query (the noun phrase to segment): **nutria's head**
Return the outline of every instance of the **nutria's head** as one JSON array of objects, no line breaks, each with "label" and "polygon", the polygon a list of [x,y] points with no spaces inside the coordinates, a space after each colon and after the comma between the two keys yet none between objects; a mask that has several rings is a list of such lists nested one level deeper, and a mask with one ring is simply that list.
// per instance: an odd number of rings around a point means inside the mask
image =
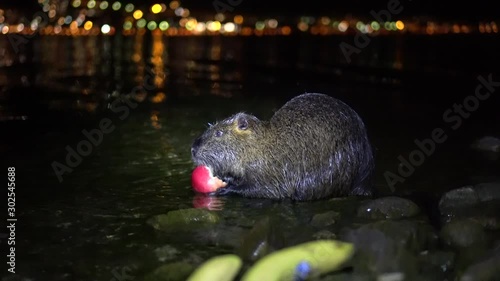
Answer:
[{"label": "nutria's head", "polygon": [[196,139],[192,145],[191,150],[193,162],[198,166],[202,164],[211,168],[215,176],[230,184],[239,185],[245,176],[245,168],[251,160],[252,155],[251,151],[255,151],[255,147],[259,145],[259,140],[262,134],[262,122],[255,116],[243,113],[238,113],[209,127],[201,136]]}]

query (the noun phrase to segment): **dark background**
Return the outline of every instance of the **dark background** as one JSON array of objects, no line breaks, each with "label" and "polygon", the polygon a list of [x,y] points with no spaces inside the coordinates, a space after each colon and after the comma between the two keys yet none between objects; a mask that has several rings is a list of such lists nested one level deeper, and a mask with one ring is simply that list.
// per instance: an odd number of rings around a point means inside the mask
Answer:
[{"label": "dark background", "polygon": [[[242,13],[252,13],[260,15],[296,15],[313,14],[340,16],[351,14],[355,16],[359,16],[368,15],[371,10],[379,11],[386,8],[389,1],[385,0],[361,1],[362,0],[346,1],[332,1],[312,0],[295,2],[282,0],[269,1],[261,0],[240,0],[241,4],[237,5],[235,12]],[[404,9],[401,14],[402,17],[410,17],[417,16],[430,17],[445,20],[491,20],[499,17],[496,1],[479,0],[481,1],[452,1],[448,0],[444,1],[400,0],[400,4]],[[188,8],[193,12],[214,12],[213,0],[186,0],[181,2],[181,5]],[[16,8],[34,12],[40,9],[36,1],[5,1],[0,1],[0,5],[5,8]],[[162,1],[151,0],[147,1],[139,1],[127,1],[139,5],[148,5]],[[221,0],[223,3],[228,1]]]}]

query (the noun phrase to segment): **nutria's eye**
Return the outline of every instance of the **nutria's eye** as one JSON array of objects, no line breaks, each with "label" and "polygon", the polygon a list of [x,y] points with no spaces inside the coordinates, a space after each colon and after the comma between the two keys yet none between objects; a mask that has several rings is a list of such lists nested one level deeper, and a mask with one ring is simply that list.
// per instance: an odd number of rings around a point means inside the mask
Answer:
[{"label": "nutria's eye", "polygon": [[238,129],[241,130],[246,130],[248,127],[248,121],[246,119],[242,118],[241,117],[238,121]]},{"label": "nutria's eye", "polygon": [[224,133],[220,130],[218,130],[215,132],[215,136],[217,137],[221,137],[223,134]]}]

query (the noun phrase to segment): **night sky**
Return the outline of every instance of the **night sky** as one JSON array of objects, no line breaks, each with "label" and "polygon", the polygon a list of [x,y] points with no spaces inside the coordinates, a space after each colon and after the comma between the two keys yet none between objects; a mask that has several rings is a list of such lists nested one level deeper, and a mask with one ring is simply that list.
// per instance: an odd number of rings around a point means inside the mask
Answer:
[{"label": "night sky", "polygon": [[[348,13],[355,15],[368,15],[371,10],[379,11],[382,9],[387,9],[387,5],[390,0],[358,0],[340,1],[310,0],[298,1],[295,3],[306,3],[303,5],[294,4],[296,1],[273,0],[275,1],[257,0],[242,0],[241,4],[235,8],[235,11],[250,12],[258,14],[269,14],[273,15],[286,14],[302,14],[306,13],[317,14],[321,14],[344,15]],[[439,1],[423,0],[400,0],[400,5],[404,8],[400,15],[405,17],[418,16],[425,16],[438,17],[450,19],[498,19],[500,16],[500,12],[493,7],[495,2],[483,0],[462,2],[458,1],[443,0]],[[182,2],[185,6],[200,9],[213,10],[212,1],[186,0]]]},{"label": "night sky", "polygon": [[[234,7],[233,13],[249,13],[266,16],[274,16],[285,15],[290,16],[307,14],[314,15],[321,15],[342,16],[350,13],[354,16],[370,16],[369,12],[373,10],[378,11],[386,9],[389,1],[398,1],[398,0],[358,0],[343,1],[305,0],[296,2],[281,0],[267,1],[269,0],[186,0],[181,1],[182,5],[188,8],[194,12],[206,12],[215,13],[214,1],[219,1],[227,3],[230,1],[237,2],[241,1],[241,4]],[[402,5],[403,9],[399,16],[403,17],[426,16],[446,20],[498,20],[500,17],[500,12],[495,7],[495,1],[481,0],[463,2],[459,1],[443,0],[439,1],[423,0],[399,0],[401,7]],[[15,7],[21,9],[28,9],[32,11],[39,8],[36,0],[27,0],[25,1],[2,1],[1,7]],[[147,3],[170,2],[168,1],[148,0],[146,1],[131,0],[121,2],[130,2],[143,4]],[[303,5],[297,3],[304,3]]]}]

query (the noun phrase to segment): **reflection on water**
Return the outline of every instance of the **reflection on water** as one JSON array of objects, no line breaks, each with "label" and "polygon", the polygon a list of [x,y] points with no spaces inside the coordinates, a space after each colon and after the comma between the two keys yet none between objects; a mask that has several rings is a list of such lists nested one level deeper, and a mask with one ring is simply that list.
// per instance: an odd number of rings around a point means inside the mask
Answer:
[{"label": "reflection on water", "polygon": [[[48,89],[85,95],[94,95],[99,100],[131,92],[134,87],[143,85],[150,72],[154,77],[154,88],[149,91],[154,102],[164,102],[169,93],[193,95],[208,94],[228,97],[252,91],[255,84],[277,85],[285,83],[289,86],[309,87],[312,79],[324,81],[356,82],[393,85],[424,76],[429,76],[434,79],[448,79],[452,77],[463,77],[472,73],[484,73],[495,69],[497,38],[485,36],[475,38],[482,44],[473,44],[475,40],[467,39],[458,36],[436,37],[401,36],[373,38],[368,46],[349,56],[351,62],[347,63],[346,57],[339,46],[341,42],[352,42],[353,38],[347,36],[333,37],[243,37],[238,39],[222,36],[170,37],[158,32],[147,33],[143,30],[132,35],[63,37],[59,36],[34,37],[16,54],[5,37],[0,37],[0,42],[4,48],[0,63],[4,67],[0,74],[1,85],[34,85]],[[477,48],[484,45],[492,47],[481,50]],[[133,93],[141,99],[145,93]]]},{"label": "reflection on water", "polygon": [[[243,109],[265,119],[289,97],[304,91],[323,91],[337,95],[355,107],[364,119],[377,152],[377,187],[388,189],[382,172],[397,169],[399,155],[407,155],[415,148],[414,140],[428,138],[432,129],[442,125],[442,112],[475,90],[477,73],[487,73],[496,69],[498,39],[486,37],[470,42],[451,36],[446,38],[386,37],[374,40],[347,64],[337,45],[348,37],[246,37],[242,39],[221,36],[175,37],[139,32],[131,36],[36,37],[17,54],[10,49],[4,37],[0,37],[5,56],[0,57],[0,117],[26,117],[18,120],[2,119],[3,131],[17,136],[0,140],[1,164],[14,165],[19,172],[19,272],[33,280],[112,280],[115,271],[125,269],[138,280],[164,262],[185,261],[196,264],[213,255],[237,250],[243,233],[247,234],[258,222],[268,221],[263,241],[271,250],[311,239],[317,230],[309,224],[312,215],[332,209],[343,214],[341,222],[332,226],[332,233],[357,223],[352,216],[359,202],[343,201],[307,203],[295,205],[242,198],[210,198],[194,196],[190,184],[191,163],[190,148],[192,140],[210,123]],[[491,103],[485,104],[457,131],[399,187],[398,192],[415,190],[436,192],[466,184],[498,178],[498,162],[487,160],[467,148],[471,141],[485,134],[498,134],[499,119],[493,97]],[[221,222],[208,231],[156,233],[146,222],[152,216],[190,207],[208,208],[219,213]],[[65,164],[68,146],[74,148],[85,138],[81,131],[97,129],[102,118],[109,118],[116,127],[111,133],[103,134],[102,141],[58,182],[51,165],[55,160]],[[139,103],[122,119],[110,109],[115,100],[126,106],[128,100]],[[479,53],[476,45],[492,46]]]}]

